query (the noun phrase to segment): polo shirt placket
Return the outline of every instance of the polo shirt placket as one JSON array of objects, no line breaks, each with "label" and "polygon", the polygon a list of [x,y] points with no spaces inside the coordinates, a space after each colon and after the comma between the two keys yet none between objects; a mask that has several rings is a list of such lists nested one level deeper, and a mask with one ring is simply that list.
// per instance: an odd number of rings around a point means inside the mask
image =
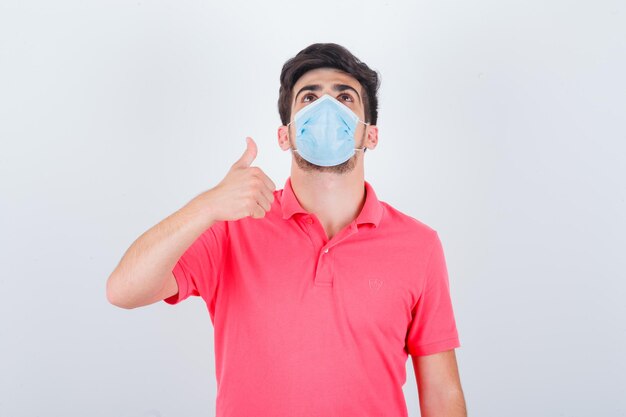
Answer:
[{"label": "polo shirt placket", "polygon": [[315,286],[328,287],[332,287],[333,281],[333,264],[335,253],[332,249],[341,243],[341,241],[348,238],[358,231],[354,221],[347,226],[336,235],[329,240],[321,224],[314,214],[303,216],[303,221],[308,234],[313,244],[314,249],[318,256],[318,261],[314,281]]}]

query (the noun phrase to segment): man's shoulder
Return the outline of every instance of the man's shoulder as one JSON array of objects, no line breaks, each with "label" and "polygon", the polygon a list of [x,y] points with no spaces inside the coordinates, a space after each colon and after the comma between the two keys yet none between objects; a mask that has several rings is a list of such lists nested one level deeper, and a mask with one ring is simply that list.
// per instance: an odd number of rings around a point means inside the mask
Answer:
[{"label": "man's shoulder", "polygon": [[406,213],[386,202],[381,200],[380,203],[383,206],[385,215],[384,214],[386,224],[393,228],[402,230],[415,235],[416,236],[426,238],[432,238],[437,233],[435,229],[421,220]]}]

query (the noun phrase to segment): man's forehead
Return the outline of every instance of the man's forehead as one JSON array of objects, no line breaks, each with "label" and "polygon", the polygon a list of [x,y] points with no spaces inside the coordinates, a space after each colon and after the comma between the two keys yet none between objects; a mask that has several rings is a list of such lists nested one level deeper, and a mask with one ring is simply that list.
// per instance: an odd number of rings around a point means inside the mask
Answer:
[{"label": "man's forehead", "polygon": [[294,90],[306,84],[334,84],[338,83],[347,84],[353,86],[355,89],[360,90],[361,86],[359,82],[352,76],[340,70],[331,68],[318,68],[307,72],[300,77],[294,85]]}]

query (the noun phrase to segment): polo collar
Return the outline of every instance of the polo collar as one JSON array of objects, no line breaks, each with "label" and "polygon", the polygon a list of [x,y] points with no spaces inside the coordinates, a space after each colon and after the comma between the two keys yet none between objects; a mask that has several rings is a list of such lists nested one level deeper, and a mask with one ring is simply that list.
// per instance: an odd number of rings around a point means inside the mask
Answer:
[{"label": "polo collar", "polygon": [[[366,195],[366,199],[361,211],[355,220],[356,225],[367,223],[371,223],[378,227],[382,216],[383,208],[375,193],[373,188],[370,183],[364,180]],[[282,211],[282,219],[288,219],[296,213],[311,214],[302,208],[295,195],[291,183],[291,178],[288,177],[283,188],[280,198]]]}]

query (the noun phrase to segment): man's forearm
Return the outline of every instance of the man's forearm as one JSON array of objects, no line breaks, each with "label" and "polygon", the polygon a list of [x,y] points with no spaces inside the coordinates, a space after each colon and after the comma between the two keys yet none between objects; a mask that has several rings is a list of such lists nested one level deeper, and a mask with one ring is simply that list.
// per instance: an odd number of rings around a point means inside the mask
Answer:
[{"label": "man's forearm", "polygon": [[455,390],[444,393],[437,393],[419,392],[420,404],[421,417],[467,417],[466,406],[463,391],[459,390]]},{"label": "man's forearm", "polygon": [[107,281],[107,295],[110,301],[121,306],[132,306],[143,305],[151,301],[163,286],[177,260],[201,233],[214,223],[210,213],[206,213],[206,204],[200,204],[199,199],[205,196],[195,199],[141,235],[128,249]]}]

